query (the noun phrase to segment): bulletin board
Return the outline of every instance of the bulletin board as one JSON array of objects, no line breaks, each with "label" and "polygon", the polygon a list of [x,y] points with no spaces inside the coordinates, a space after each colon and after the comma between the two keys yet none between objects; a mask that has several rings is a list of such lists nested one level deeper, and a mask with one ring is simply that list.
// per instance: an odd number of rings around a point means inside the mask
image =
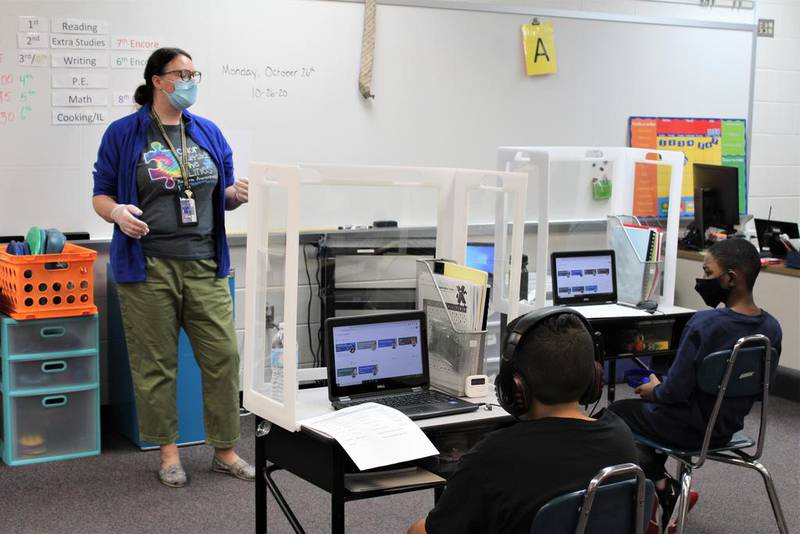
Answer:
[{"label": "bulletin board", "polygon": [[[746,119],[648,117],[630,117],[629,122],[629,147],[682,151],[685,156],[685,163],[681,202],[681,217],[694,217],[694,200],[693,163],[701,163],[737,167],[739,180],[739,213],[747,213]],[[669,173],[660,166],[638,165],[635,172],[634,193],[634,215],[666,217],[668,207]]]}]

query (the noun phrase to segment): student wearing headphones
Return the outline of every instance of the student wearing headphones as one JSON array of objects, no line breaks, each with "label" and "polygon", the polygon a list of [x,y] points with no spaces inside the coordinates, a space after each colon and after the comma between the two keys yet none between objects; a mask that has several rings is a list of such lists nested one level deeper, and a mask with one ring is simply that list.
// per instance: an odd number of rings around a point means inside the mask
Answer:
[{"label": "student wearing headphones", "polygon": [[[778,321],[754,303],[753,288],[761,266],[757,250],[747,240],[734,238],[715,243],[708,251],[703,262],[704,278],[697,278],[695,289],[711,309],[697,312],[684,328],[676,357],[667,374],[661,381],[654,375],[635,391],[642,399],[624,399],[611,404],[609,408],[626,422],[634,432],[662,443],[684,449],[700,449],[716,397],[702,392],[697,386],[697,368],[704,357],[714,352],[731,349],[740,337],[756,334],[766,335],[780,356],[782,333]],[[639,446],[640,464],[648,478],[654,481],[663,511],[662,524],[669,524],[678,493],[678,482],[668,477],[665,468],[666,456],[644,446]],[[728,442],[734,433],[742,429],[745,417],[755,402],[754,398],[728,398],[722,403],[710,445],[721,446]],[[694,491],[689,506],[698,500]],[[777,368],[777,358],[772,362]]]},{"label": "student wearing headphones", "polygon": [[510,323],[496,383],[498,398],[502,406],[519,420],[515,425],[490,433],[464,455],[435,507],[408,530],[409,534],[468,533],[528,533],[535,515],[544,504],[556,496],[585,488],[596,473],[608,466],[637,461],[636,451],[630,431],[622,420],[608,410],[601,418],[593,419],[585,415],[578,403],[588,404],[599,399],[602,383],[602,370],[596,362],[598,350],[585,318],[569,308],[544,308],[518,318]]}]

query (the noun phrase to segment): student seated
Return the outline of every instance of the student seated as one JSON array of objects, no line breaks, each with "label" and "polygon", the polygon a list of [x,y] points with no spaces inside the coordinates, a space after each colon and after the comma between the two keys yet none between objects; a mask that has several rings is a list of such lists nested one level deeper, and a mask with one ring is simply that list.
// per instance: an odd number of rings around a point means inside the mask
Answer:
[{"label": "student seated", "polygon": [[[548,308],[520,317],[509,325],[509,341],[504,351],[498,383],[498,397],[520,421],[513,425],[489,434],[464,455],[433,510],[409,528],[409,534],[510,533],[527,534],[537,511],[552,498],[573,491],[585,489],[592,477],[605,467],[636,461],[636,451],[629,428],[614,414],[608,412],[598,420],[585,416],[578,400],[599,397],[600,379],[595,370],[594,343],[582,317],[572,310]],[[509,388],[503,385],[502,377],[508,377],[517,386]]]},{"label": "student seated", "polygon": [[[779,356],[781,348],[781,328],[776,319],[755,304],[752,291],[761,266],[758,252],[748,241],[735,238],[715,243],[708,251],[703,262],[704,278],[697,279],[695,288],[706,304],[714,309],[697,312],[687,324],[683,332],[676,357],[663,381],[651,374],[650,381],[634,390],[642,399],[628,399],[614,402],[609,409],[625,420],[634,432],[665,444],[685,449],[700,449],[715,397],[699,390],[696,384],[696,373],[702,359],[713,352],[732,349],[737,340],[747,335],[762,334],[768,337]],[[664,468],[667,456],[639,445],[640,464],[648,477],[655,482],[665,521],[670,517],[678,491],[678,482],[668,478]],[[711,446],[722,446],[730,440],[733,434],[743,428],[744,419],[755,402],[755,398],[731,398],[723,401],[712,436]],[[722,302],[724,307],[716,308]]]}]

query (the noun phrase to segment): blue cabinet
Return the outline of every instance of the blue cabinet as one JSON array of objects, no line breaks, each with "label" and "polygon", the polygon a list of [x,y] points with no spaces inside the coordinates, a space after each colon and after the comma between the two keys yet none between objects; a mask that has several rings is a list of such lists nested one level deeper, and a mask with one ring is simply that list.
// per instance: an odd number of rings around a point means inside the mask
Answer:
[{"label": "blue cabinet", "polygon": [[[119,306],[119,298],[109,265],[107,285],[109,397],[111,405],[111,418],[114,429],[132,441],[142,449],[151,449],[159,446],[140,439],[137,413],[135,403],[127,349]],[[179,338],[178,351],[177,408],[178,416],[178,445],[186,445],[203,443],[205,439],[201,382],[201,373],[196,361],[187,335],[181,327]],[[234,279],[232,275],[229,280],[232,299],[234,294]]]},{"label": "blue cabinet", "polygon": [[99,376],[98,348],[98,320],[96,315],[87,316],[19,321],[0,314],[0,449],[4,463],[12,466],[97,455],[100,451]]}]

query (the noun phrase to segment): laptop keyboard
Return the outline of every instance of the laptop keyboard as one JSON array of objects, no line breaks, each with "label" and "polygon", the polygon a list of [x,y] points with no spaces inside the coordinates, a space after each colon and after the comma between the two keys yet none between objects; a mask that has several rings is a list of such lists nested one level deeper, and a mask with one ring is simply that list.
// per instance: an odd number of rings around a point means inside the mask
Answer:
[{"label": "laptop keyboard", "polygon": [[420,392],[363,399],[337,403],[343,406],[353,406],[363,404],[369,402],[373,402],[395,408],[444,402],[449,402],[453,398],[449,396],[436,391],[429,390]]}]

